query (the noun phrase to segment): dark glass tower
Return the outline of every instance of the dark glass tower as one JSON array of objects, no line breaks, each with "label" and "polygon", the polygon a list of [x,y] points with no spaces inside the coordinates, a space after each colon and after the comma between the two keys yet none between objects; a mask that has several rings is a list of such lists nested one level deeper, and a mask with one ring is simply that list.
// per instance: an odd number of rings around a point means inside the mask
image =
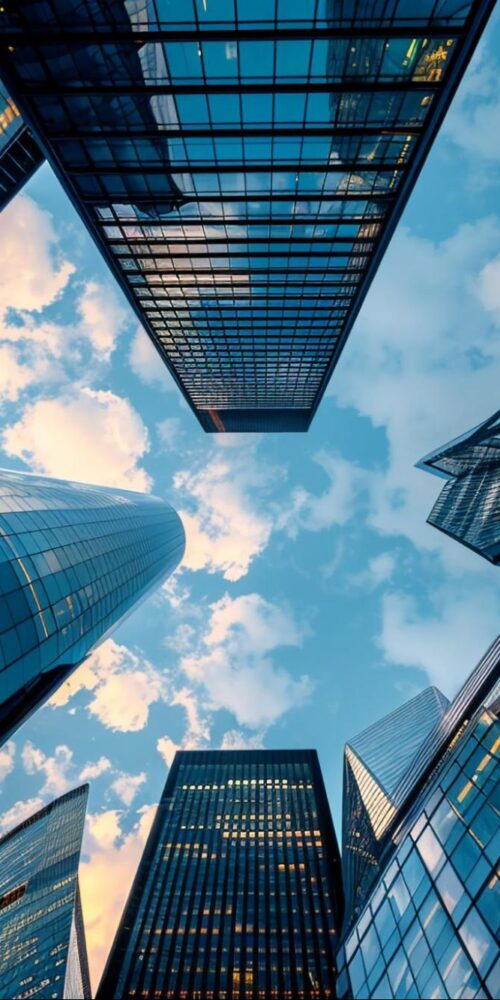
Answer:
[{"label": "dark glass tower", "polygon": [[396,796],[398,808],[375,883],[364,896],[363,908],[353,926],[347,925],[339,955],[338,996],[356,998],[443,998],[483,997],[494,999],[500,995],[500,960],[497,941],[500,928],[500,883],[497,869],[500,839],[500,717],[500,639],[496,640],[420,749],[410,771]]},{"label": "dark glass tower", "polygon": [[175,511],[164,501],[148,495],[45,478],[0,469],[0,742],[8,737],[130,611],[175,569],[184,552],[184,527]]},{"label": "dark glass tower", "polygon": [[418,463],[418,467],[431,472],[448,480],[441,492],[428,518],[428,523],[454,538],[495,564],[500,564],[500,409],[494,415],[472,430],[425,457]]},{"label": "dark glass tower", "polygon": [[17,192],[19,192],[24,185],[43,161],[44,156],[32,134],[23,121],[19,111],[14,102],[0,84],[0,212]]},{"label": "dark glass tower", "polygon": [[32,997],[50,998],[54,1000],[90,998],[91,994],[78,882],[78,869],[88,790],[87,784],[59,798],[25,821],[0,840],[0,997],[22,1000]]},{"label": "dark glass tower", "polygon": [[159,997],[169,1000],[258,1000],[299,1000],[335,997],[335,955],[341,908],[340,860],[317,756],[314,751],[182,751],[174,759],[158,811],[98,993],[99,998]]},{"label": "dark glass tower", "polygon": [[436,0],[324,0],[317,2],[181,0],[4,0],[0,13],[5,79],[53,166],[157,348],[206,431],[306,431],[491,9],[494,0]]},{"label": "dark glass tower", "polygon": [[408,702],[365,730],[346,744],[344,754],[342,863],[344,883],[346,919],[349,923],[358,914],[366,893],[366,887],[374,881],[378,868],[379,842],[397,814],[393,796],[404,775],[412,772],[412,763],[428,736],[441,719],[449,706],[448,700],[434,687],[429,687]]}]

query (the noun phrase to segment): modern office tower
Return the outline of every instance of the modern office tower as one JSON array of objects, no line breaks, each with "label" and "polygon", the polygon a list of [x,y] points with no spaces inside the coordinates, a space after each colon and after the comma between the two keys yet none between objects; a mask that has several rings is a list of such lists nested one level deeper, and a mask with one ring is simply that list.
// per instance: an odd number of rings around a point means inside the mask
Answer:
[{"label": "modern office tower", "polygon": [[346,744],[344,754],[342,862],[344,885],[346,918],[349,922],[358,915],[365,896],[366,886],[372,883],[377,874],[379,846],[385,832],[397,814],[393,796],[404,775],[412,772],[412,762],[425,741],[449,707],[448,699],[435,687],[429,687],[405,704],[366,729]]},{"label": "modern office tower", "polygon": [[91,997],[85,940],[78,882],[78,869],[88,790],[88,784],[65,794],[23,822],[0,840],[0,997],[22,1000],[33,996],[77,1000]]},{"label": "modern office tower", "polygon": [[329,998],[335,996],[335,955],[342,903],[339,855],[316,751],[181,751],[176,754],[145,851],[97,994],[100,999],[161,996],[167,1000],[233,1000]]},{"label": "modern office tower", "polygon": [[495,414],[472,430],[423,458],[418,464],[419,468],[432,472],[448,480],[441,492],[428,518],[428,523],[454,538],[495,564],[500,564],[500,409]]},{"label": "modern office tower", "polygon": [[500,753],[500,639],[496,640],[421,748],[419,758],[398,797],[398,813],[377,878],[354,925],[347,925],[338,957],[337,996],[354,998],[483,997],[495,999],[500,995],[500,959],[495,938],[500,928],[498,860],[500,835],[498,794],[500,775],[498,760]]},{"label": "modern office tower", "polygon": [[0,743],[48,697],[99,642],[161,582],[174,570],[184,553],[184,531],[178,515],[167,503],[157,498],[127,491],[62,481],[0,469]]},{"label": "modern office tower", "polygon": [[60,179],[159,352],[206,431],[303,431],[307,430],[390,239],[489,14],[494,0],[465,0],[462,4],[355,0],[285,3],[280,0],[237,0],[233,3],[162,0],[4,0],[0,14],[5,80]]},{"label": "modern office tower", "polygon": [[44,156],[31,132],[24,123],[19,111],[14,102],[0,84],[0,212],[11,199],[24,185],[43,161]]}]

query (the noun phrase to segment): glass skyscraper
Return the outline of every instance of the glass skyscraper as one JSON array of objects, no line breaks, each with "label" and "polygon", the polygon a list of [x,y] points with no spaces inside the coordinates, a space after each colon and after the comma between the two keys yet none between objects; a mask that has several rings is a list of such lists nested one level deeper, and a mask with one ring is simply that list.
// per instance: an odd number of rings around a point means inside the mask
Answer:
[{"label": "glass skyscraper", "polygon": [[0,997],[22,1000],[32,997],[50,998],[54,1000],[90,998],[91,994],[78,882],[78,869],[88,790],[87,784],[62,796],[19,825],[0,840]]},{"label": "glass skyscraper", "polygon": [[315,751],[187,751],[177,752],[98,993],[99,1000],[128,997],[162,997],[166,1000],[272,1000],[299,1000],[335,997],[335,955],[342,904],[340,860],[318,760]]},{"label": "glass skyscraper", "polygon": [[0,470],[0,598],[2,610],[0,618],[0,741],[5,740],[131,610],[174,570],[183,555],[185,540],[181,519],[166,502],[151,496],[127,491],[62,481],[19,472]]},{"label": "glass skyscraper", "polygon": [[500,961],[497,944],[500,927],[500,882],[497,868],[500,844],[500,719],[500,639],[496,640],[425,742],[399,799],[399,808],[375,885],[363,901],[363,907],[353,926],[347,927],[338,957],[339,971],[337,994],[340,998],[466,998],[497,998],[500,994]]},{"label": "glass skyscraper", "polygon": [[44,156],[32,134],[25,124],[15,103],[0,83],[0,212],[11,199],[24,185],[43,161]]},{"label": "glass skyscraper", "polygon": [[205,431],[303,431],[307,430],[407,200],[494,3],[490,0],[378,0],[296,0],[287,4],[279,0],[209,0],[4,0],[0,9],[5,82],[140,319]]},{"label": "glass skyscraper", "polygon": [[346,918],[348,922],[356,915],[370,885],[377,875],[379,846],[384,833],[395,818],[396,812],[393,796],[404,775],[412,772],[412,763],[422,745],[444,714],[450,703],[436,687],[429,687],[408,702],[365,730],[346,744],[344,758],[342,861],[344,881]]},{"label": "glass skyscraper", "polygon": [[500,409],[491,417],[472,430],[428,455],[418,463],[418,467],[431,472],[448,480],[441,492],[428,518],[428,523],[454,538],[495,564],[500,564]]}]

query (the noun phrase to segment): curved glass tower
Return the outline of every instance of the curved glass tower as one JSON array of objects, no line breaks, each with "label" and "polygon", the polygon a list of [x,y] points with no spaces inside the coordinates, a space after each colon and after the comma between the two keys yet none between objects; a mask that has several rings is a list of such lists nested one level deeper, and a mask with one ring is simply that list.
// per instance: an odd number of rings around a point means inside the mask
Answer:
[{"label": "curved glass tower", "polygon": [[184,530],[178,514],[163,500],[144,494],[52,479],[0,469],[0,742],[8,737],[128,613],[175,569],[183,555],[185,542]]}]

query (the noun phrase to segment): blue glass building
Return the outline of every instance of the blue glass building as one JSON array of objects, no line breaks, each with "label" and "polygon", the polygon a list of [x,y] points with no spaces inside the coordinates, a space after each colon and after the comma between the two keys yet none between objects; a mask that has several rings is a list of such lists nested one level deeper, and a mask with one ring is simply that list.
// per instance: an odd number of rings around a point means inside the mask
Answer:
[{"label": "blue glass building", "polygon": [[340,860],[317,756],[314,751],[183,751],[176,754],[145,851],[98,992],[99,999],[138,997],[171,1000],[326,1000],[335,996],[335,959],[342,908]]},{"label": "blue glass building", "polygon": [[313,417],[383,255],[491,10],[494,0],[317,0],[12,0],[3,0],[0,12],[5,82],[80,214],[164,361],[206,431],[306,431]]},{"label": "blue glass building", "polygon": [[500,409],[491,417],[470,431],[426,456],[417,464],[420,469],[432,472],[447,480],[428,518],[429,523],[495,564],[500,564]]},{"label": "blue glass building", "polygon": [[341,998],[464,998],[497,998],[500,994],[500,961],[498,943],[500,924],[500,885],[497,867],[500,849],[500,680],[500,639],[496,640],[416,755],[411,773],[402,779],[395,797],[398,808],[380,863],[380,874],[364,898],[363,906],[353,926],[347,926],[338,956],[339,968],[337,995]]},{"label": "blue glass building", "polygon": [[345,746],[344,763],[342,859],[344,884],[346,921],[350,922],[358,913],[367,891],[377,874],[379,845],[387,828],[395,820],[396,810],[393,797],[404,775],[412,772],[412,764],[418,752],[449,706],[448,700],[436,687],[430,687],[350,740]]},{"label": "blue glass building", "polygon": [[19,192],[43,161],[44,156],[32,134],[25,124],[15,103],[5,90],[0,83],[0,211],[4,208],[14,195]]},{"label": "blue glass building", "polygon": [[62,481],[0,469],[0,740],[6,739],[126,615],[174,570],[184,553],[185,533],[178,515],[166,502],[151,496],[127,491]]},{"label": "blue glass building", "polygon": [[78,882],[78,869],[88,790],[87,784],[54,801],[0,839],[0,998],[23,1000],[34,996],[54,1000],[90,998],[91,994]]}]

